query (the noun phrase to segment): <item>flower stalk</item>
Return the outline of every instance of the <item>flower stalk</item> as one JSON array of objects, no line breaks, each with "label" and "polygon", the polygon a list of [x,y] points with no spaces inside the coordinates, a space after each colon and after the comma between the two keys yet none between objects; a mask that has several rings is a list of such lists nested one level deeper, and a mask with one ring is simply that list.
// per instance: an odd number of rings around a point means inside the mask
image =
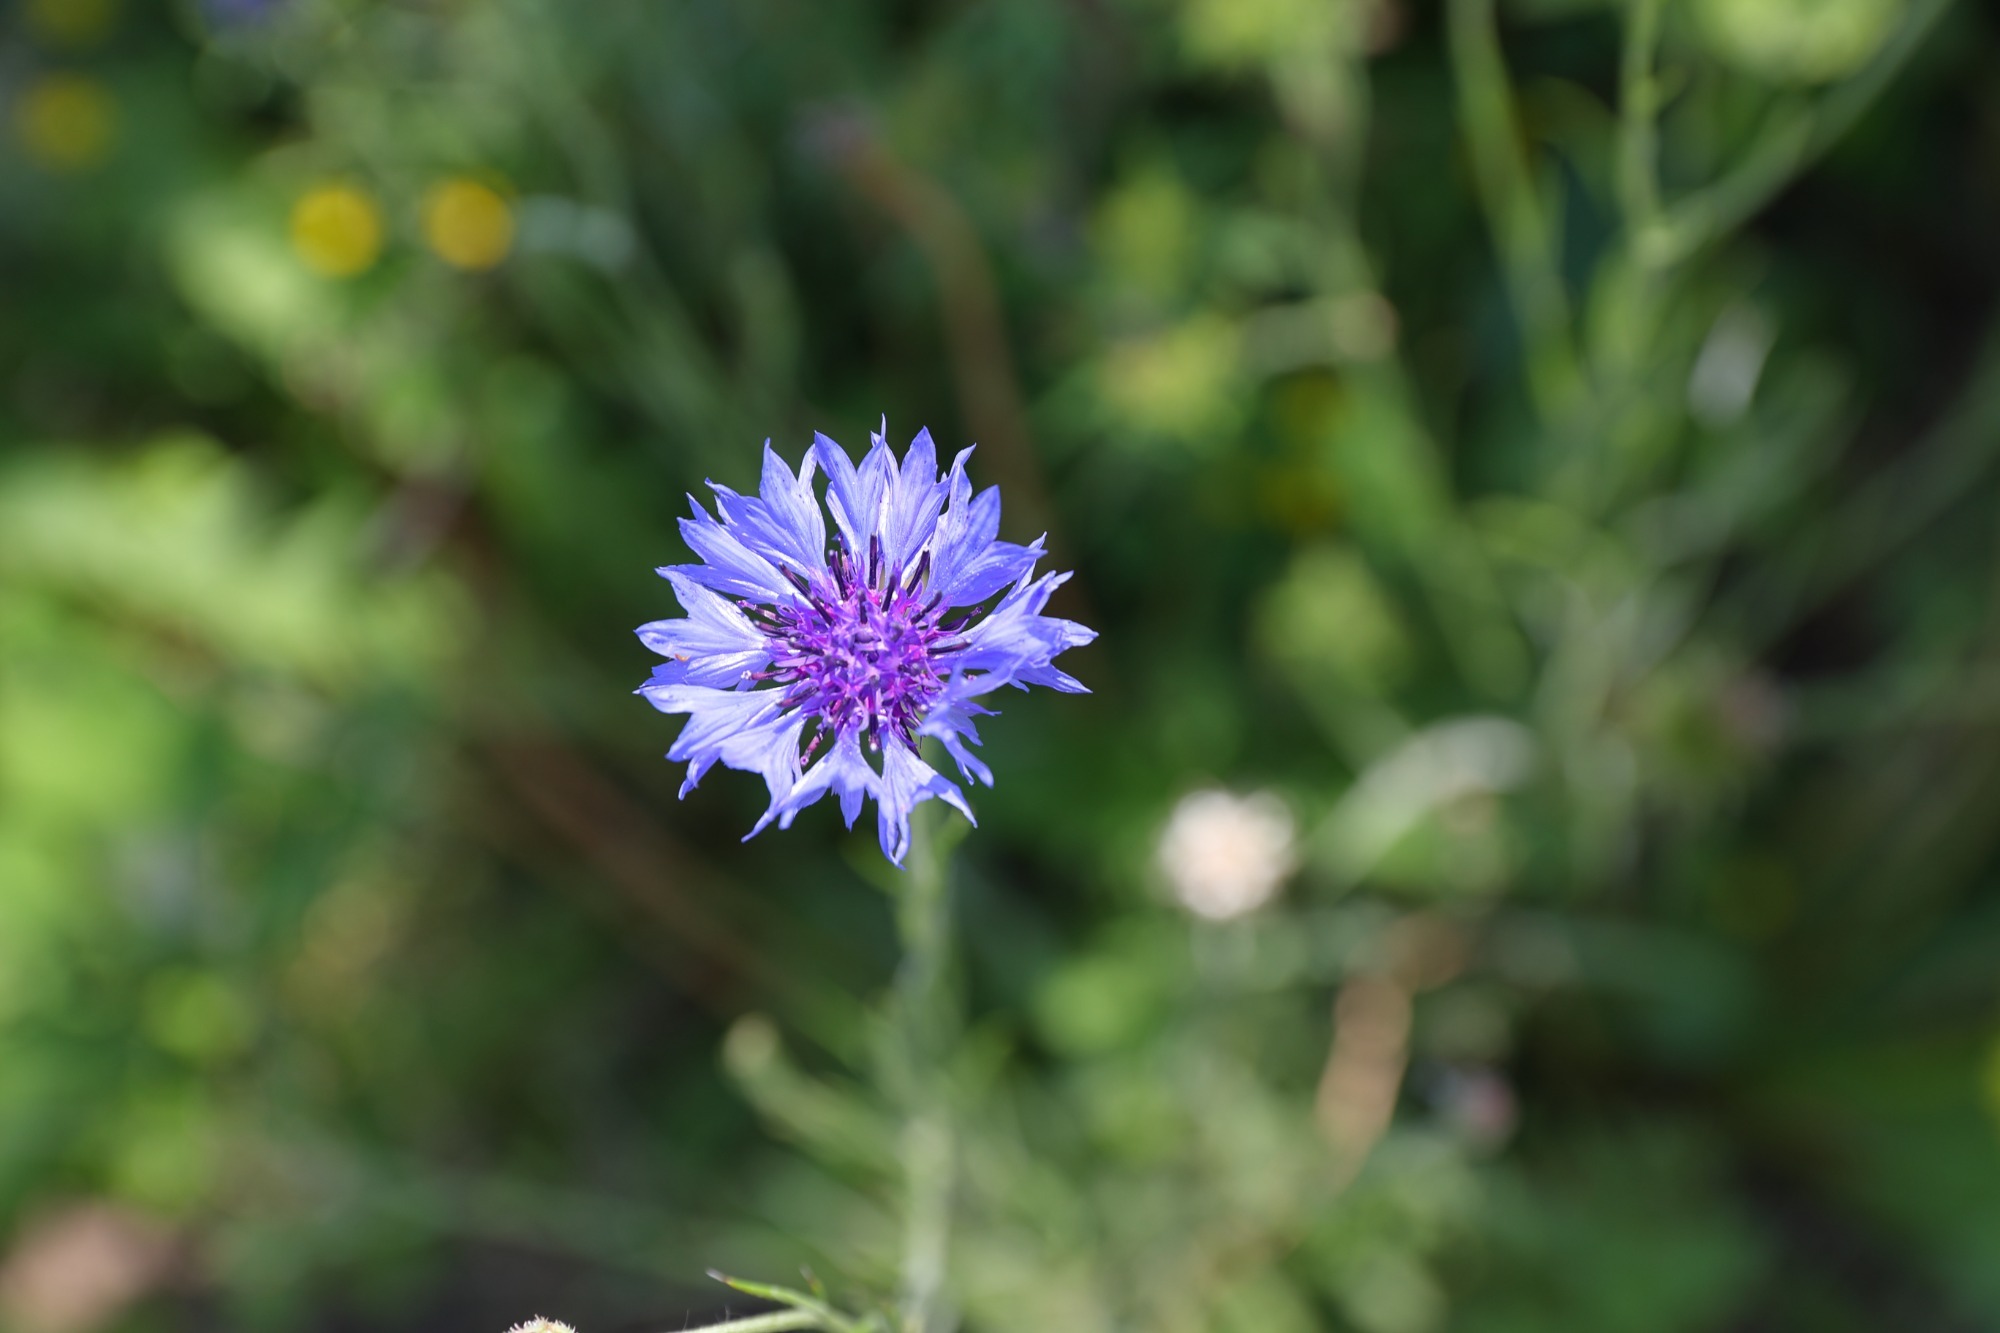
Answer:
[{"label": "flower stalk", "polygon": [[[714,484],[716,515],[694,500],[681,531],[698,562],[661,568],[687,615],[639,627],[639,639],[665,659],[639,693],[664,712],[689,718],[668,757],[689,764],[683,795],[715,764],[763,776],[772,801],[751,835],[775,822],[783,829],[805,808],[832,793],[850,828],[869,798],[877,805],[879,846],[900,875],[895,911],[902,952],[889,1009],[883,1080],[900,1116],[905,1222],[895,1317],[899,1333],[940,1333],[952,1324],[946,1294],[955,1151],[950,1072],[959,1022],[950,982],[951,947],[943,804],[973,818],[962,790],[932,763],[955,763],[962,778],[991,786],[993,773],[969,749],[981,743],[976,721],[995,714],[983,701],[1004,688],[1087,692],[1054,658],[1095,638],[1094,630],[1043,612],[1067,573],[1036,574],[1044,540],[1023,545],[997,540],[1001,501],[996,487],[976,493],[966,473],[969,448],[941,471],[929,431],[919,431],[899,460],[879,431],[860,465],[823,434],[794,470],[766,443],[760,489],[751,496]],[[726,1278],[738,1290],[776,1300],[836,1331],[882,1325],[840,1316],[815,1297]],[[779,1323],[721,1328],[805,1327]]]},{"label": "flower stalk", "polygon": [[948,1066],[958,1021],[949,985],[951,946],[947,855],[938,825],[943,813],[933,805],[913,820],[911,853],[896,913],[903,954],[894,990],[894,1038],[903,1105],[901,1151],[905,1175],[904,1238],[899,1295],[900,1333],[931,1333],[943,1326],[942,1303],[947,1266],[954,1177],[955,1142],[950,1107]]}]

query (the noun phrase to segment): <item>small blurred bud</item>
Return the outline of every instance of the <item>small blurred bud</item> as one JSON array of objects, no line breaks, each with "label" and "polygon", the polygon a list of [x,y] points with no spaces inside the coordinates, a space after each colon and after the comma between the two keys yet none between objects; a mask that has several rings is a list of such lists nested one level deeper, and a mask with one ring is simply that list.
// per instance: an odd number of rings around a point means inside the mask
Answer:
[{"label": "small blurred bud", "polygon": [[371,196],[348,184],[330,183],[314,187],[298,199],[290,217],[290,239],[295,252],[308,267],[327,277],[350,277],[368,270],[379,257],[384,239],[380,211]]},{"label": "small blurred bud", "polygon": [[467,177],[455,177],[436,184],[426,197],[423,209],[423,229],[428,246],[447,263],[462,270],[490,269],[503,261],[513,246],[515,221],[507,201],[492,187]]},{"label": "small blurred bud", "polygon": [[1518,1121],[1518,1103],[1512,1085],[1502,1072],[1483,1065],[1447,1066],[1433,1071],[1427,1081],[1429,1096],[1444,1121],[1473,1146],[1486,1151],[1501,1146],[1512,1134]]},{"label": "small blurred bud", "polygon": [[761,1014],[748,1014],[737,1020],[725,1036],[722,1053],[725,1066],[738,1078],[748,1079],[767,1069],[781,1055],[781,1040],[776,1026]]},{"label": "small blurred bud", "polygon": [[1327,314],[1334,349],[1343,359],[1363,362],[1380,360],[1394,350],[1398,333],[1399,321],[1394,307],[1379,294],[1371,291],[1354,293],[1331,302]]},{"label": "small blurred bud", "polygon": [[507,1333],[576,1333],[569,1325],[537,1316],[526,1322],[513,1327]]},{"label": "small blurred bud", "polygon": [[1240,797],[1222,789],[1191,793],[1177,805],[1160,840],[1157,858],[1179,901],[1187,910],[1210,920],[1226,920],[1245,915],[1266,903],[1296,867],[1295,821],[1281,800],[1269,792]]},{"label": "small blurred bud", "polygon": [[1905,7],[1899,0],[1702,0],[1693,7],[1697,29],[1716,55],[1751,74],[1782,84],[1819,84],[1850,76],[1872,59],[1902,19]]},{"label": "small blurred bud", "polygon": [[15,122],[17,135],[28,155],[43,167],[62,172],[81,171],[96,165],[107,156],[116,131],[116,106],[110,93],[100,83],[82,76],[55,73],[33,82],[17,104]]}]

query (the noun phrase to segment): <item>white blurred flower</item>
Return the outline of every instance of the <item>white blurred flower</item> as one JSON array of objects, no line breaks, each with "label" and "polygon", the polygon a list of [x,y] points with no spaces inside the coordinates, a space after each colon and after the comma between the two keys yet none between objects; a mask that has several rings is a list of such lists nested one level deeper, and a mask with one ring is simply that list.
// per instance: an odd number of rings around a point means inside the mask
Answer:
[{"label": "white blurred flower", "polygon": [[509,1333],[576,1333],[568,1324],[539,1317],[509,1329]]},{"label": "white blurred flower", "polygon": [[1297,866],[1294,819],[1284,803],[1269,791],[1241,797],[1222,789],[1193,792],[1179,802],[1162,834],[1158,850],[1159,865],[1186,909],[1209,920],[1229,920],[1246,914],[1265,904]]}]

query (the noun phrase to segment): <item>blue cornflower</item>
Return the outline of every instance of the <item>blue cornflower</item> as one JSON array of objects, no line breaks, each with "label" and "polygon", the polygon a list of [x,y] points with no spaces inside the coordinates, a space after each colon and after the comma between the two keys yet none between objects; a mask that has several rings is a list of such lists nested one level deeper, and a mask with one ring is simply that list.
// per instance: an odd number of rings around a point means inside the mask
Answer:
[{"label": "blue cornflower", "polygon": [[[760,492],[749,497],[712,482],[719,521],[691,496],[693,516],[680,522],[683,538],[703,562],[662,568],[687,616],[641,626],[641,642],[667,658],[640,692],[662,711],[689,715],[667,757],[689,763],[683,797],[716,762],[764,777],[772,803],[745,840],[775,821],[788,828],[796,814],[832,790],[851,828],[867,796],[876,799],[881,849],[899,865],[908,851],[910,812],[923,800],[938,798],[972,817],[960,788],[918,757],[920,737],[937,739],[965,777],[992,785],[992,772],[966,748],[980,743],[973,718],[992,713],[976,700],[1005,685],[1086,692],[1082,684],[1051,664],[1056,655],[1094,639],[1094,630],[1040,613],[1067,573],[1034,574],[1043,539],[1024,545],[996,540],[1001,503],[997,487],[975,494],[965,472],[967,448],[941,478],[928,430],[919,432],[899,464],[879,431],[858,469],[840,445],[820,434],[795,475],[766,442]],[[814,485],[816,470],[826,476],[825,504],[835,527],[831,542]]]}]

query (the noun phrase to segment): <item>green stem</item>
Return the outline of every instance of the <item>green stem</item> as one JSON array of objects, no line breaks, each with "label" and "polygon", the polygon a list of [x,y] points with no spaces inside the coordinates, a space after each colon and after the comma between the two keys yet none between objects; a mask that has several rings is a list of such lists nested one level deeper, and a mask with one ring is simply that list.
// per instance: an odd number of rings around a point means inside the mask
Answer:
[{"label": "green stem", "polygon": [[908,867],[897,916],[904,956],[895,983],[896,1027],[905,1096],[902,1148],[906,1190],[900,1304],[902,1333],[931,1333],[938,1325],[947,1265],[954,1149],[945,1070],[956,1025],[947,983],[950,960],[950,930],[945,857],[937,833],[943,808],[932,802],[914,813]]},{"label": "green stem", "polygon": [[1620,119],[1618,178],[1621,204],[1629,233],[1636,238],[1658,225],[1660,204],[1657,170],[1658,148],[1659,79],[1655,70],[1664,0],[1634,0],[1627,22],[1621,70]]},{"label": "green stem", "polygon": [[[1624,264],[1607,264],[1598,279],[1601,291],[1617,293],[1612,299],[1594,303],[1591,356],[1602,400],[1612,417],[1603,428],[1606,439],[1630,440],[1617,422],[1637,401],[1648,401],[1636,390],[1648,380],[1664,277],[1659,239],[1664,229],[1659,172],[1661,82],[1657,71],[1665,0],[1630,0],[1625,27],[1620,81],[1616,179],[1625,240]],[[1618,459],[1633,462],[1629,449],[1596,452],[1588,466],[1577,474],[1586,492],[1615,486]]]},{"label": "green stem", "polygon": [[1866,69],[1768,131],[1743,165],[1730,175],[1680,202],[1649,237],[1650,258],[1662,266],[1684,260],[1741,225],[1840,140],[1875,101],[1946,11],[1953,0],[1918,0],[1898,31],[1884,45]]},{"label": "green stem", "polygon": [[1502,274],[1523,335],[1529,390],[1544,422],[1565,419],[1580,397],[1583,386],[1570,336],[1570,307],[1558,265],[1556,240],[1538,196],[1532,169],[1522,148],[1522,136],[1499,38],[1493,0],[1451,0],[1448,13],[1448,36],[1462,131],[1467,145],[1479,199],[1500,258]]},{"label": "green stem", "polygon": [[711,1325],[706,1325],[690,1333],[784,1333],[791,1330],[821,1329],[827,1327],[819,1316],[804,1311],[786,1310]]}]

